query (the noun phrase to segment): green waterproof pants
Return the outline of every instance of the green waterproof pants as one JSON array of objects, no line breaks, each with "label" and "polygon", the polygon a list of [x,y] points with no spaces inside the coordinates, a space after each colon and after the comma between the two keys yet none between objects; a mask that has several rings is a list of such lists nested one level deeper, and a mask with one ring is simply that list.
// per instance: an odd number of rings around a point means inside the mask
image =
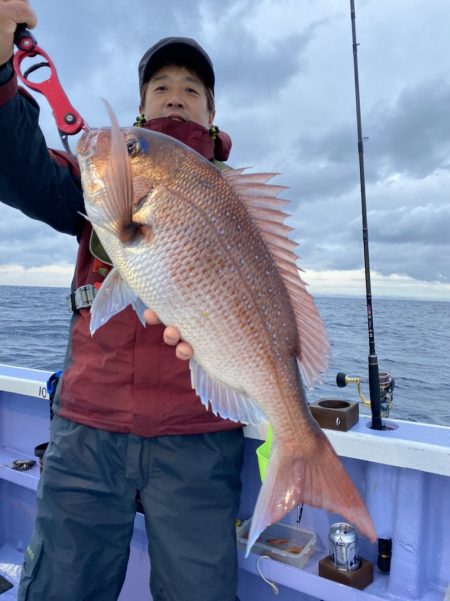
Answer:
[{"label": "green waterproof pants", "polygon": [[204,434],[147,438],[98,430],[68,421],[56,416],[51,423],[51,436],[37,495],[37,516],[32,540],[26,551],[18,601],[116,601],[125,578],[136,507],[135,498],[138,489],[144,507],[151,565],[150,587],[153,601],[235,601],[237,584],[235,525],[240,496],[240,473],[243,455],[242,429]]}]

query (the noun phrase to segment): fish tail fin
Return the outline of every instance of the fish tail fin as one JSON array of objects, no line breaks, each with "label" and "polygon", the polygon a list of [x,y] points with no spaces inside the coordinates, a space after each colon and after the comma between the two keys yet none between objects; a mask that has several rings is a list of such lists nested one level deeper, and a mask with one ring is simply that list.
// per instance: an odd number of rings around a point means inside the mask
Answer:
[{"label": "fish tail fin", "polygon": [[357,528],[361,533],[372,541],[376,542],[376,534],[374,526],[362,499],[325,435],[319,429],[313,432],[313,443],[307,445],[307,449],[298,447],[293,453],[292,445],[275,444],[272,449],[268,470],[259,495],[252,520],[246,551],[246,557],[263,530],[283,517],[292,509],[302,503],[340,514]]}]

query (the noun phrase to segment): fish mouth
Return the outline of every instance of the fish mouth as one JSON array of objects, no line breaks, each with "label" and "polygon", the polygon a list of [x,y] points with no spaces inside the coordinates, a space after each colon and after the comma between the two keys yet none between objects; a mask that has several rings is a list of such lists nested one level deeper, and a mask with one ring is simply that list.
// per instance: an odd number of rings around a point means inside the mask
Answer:
[{"label": "fish mouth", "polygon": [[85,131],[81,137],[78,142],[76,150],[78,156],[82,158],[87,158],[92,156],[95,152],[99,129]]},{"label": "fish mouth", "polygon": [[82,183],[86,205],[93,205],[98,203],[102,198],[104,185],[95,165],[95,158],[100,130],[94,129],[84,132],[78,141],[76,150],[79,165],[82,176]]}]

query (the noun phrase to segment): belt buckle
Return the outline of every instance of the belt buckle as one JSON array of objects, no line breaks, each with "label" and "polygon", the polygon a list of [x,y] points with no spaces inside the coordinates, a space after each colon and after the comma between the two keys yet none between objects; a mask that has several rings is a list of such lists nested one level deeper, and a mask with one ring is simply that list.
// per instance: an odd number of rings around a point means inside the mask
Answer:
[{"label": "belt buckle", "polygon": [[96,290],[94,286],[89,284],[78,287],[73,293],[71,293],[67,298],[67,304],[69,311],[75,311],[80,309],[87,308],[91,307],[94,301]]}]

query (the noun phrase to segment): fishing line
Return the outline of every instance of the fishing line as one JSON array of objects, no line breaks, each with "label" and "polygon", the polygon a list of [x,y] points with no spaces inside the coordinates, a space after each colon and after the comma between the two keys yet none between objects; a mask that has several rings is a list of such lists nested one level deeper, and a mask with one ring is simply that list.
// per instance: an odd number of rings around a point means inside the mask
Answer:
[{"label": "fishing line", "polygon": [[258,558],[257,563],[257,569],[262,579],[271,587],[274,594],[277,595],[279,594],[279,590],[275,583],[269,580],[263,575],[260,564],[261,560],[266,559],[271,559],[268,555],[263,555]]}]

